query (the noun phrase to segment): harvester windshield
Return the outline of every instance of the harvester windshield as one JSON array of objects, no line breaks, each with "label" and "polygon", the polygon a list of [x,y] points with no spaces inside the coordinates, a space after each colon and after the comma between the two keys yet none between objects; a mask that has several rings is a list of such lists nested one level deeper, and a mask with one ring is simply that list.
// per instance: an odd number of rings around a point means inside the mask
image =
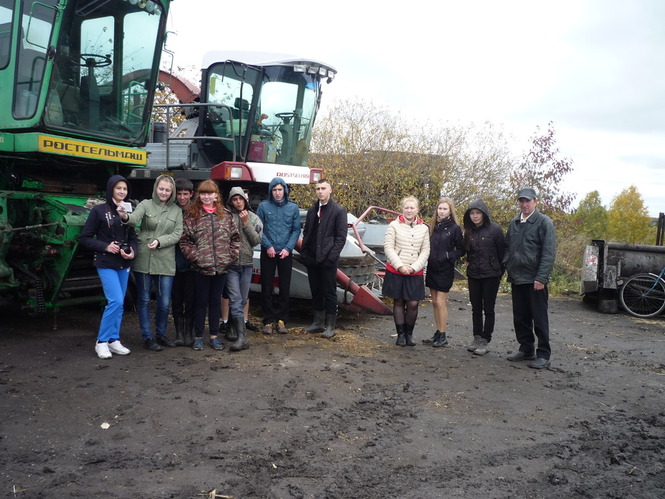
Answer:
[{"label": "harvester windshield", "polygon": [[129,144],[142,143],[151,103],[148,86],[156,81],[161,45],[161,33],[165,14],[158,1],[106,0],[80,0],[68,3],[67,9],[60,9],[58,0],[48,0],[19,2],[17,9],[15,0],[0,0],[0,69],[15,69],[2,73],[3,87],[12,89],[11,113],[0,118],[0,128],[30,128],[43,127],[47,130]]},{"label": "harvester windshield", "polygon": [[[249,62],[246,54],[241,63],[230,59],[224,60],[216,54],[208,54],[207,58],[218,57],[219,62],[212,63],[205,72],[204,89],[206,102],[220,104],[219,113],[212,107],[207,117],[207,122],[214,135],[234,140],[220,141],[217,151],[209,151],[211,163],[232,160],[302,166],[306,166],[313,125],[320,101],[322,83],[333,79],[336,72],[331,67],[315,61],[294,59],[271,60],[261,59],[259,55],[252,55],[257,60]],[[236,158],[230,157],[235,152]]]}]

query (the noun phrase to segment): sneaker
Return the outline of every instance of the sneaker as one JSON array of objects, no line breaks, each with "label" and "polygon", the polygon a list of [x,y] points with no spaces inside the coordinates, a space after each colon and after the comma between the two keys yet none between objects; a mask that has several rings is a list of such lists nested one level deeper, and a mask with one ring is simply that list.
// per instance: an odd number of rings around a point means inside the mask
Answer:
[{"label": "sneaker", "polygon": [[108,342],[97,342],[95,346],[95,350],[97,354],[100,359],[108,359],[112,358],[112,354],[109,348],[109,346]]},{"label": "sneaker", "polygon": [[194,340],[192,347],[193,349],[198,351],[203,350],[204,346],[202,337],[196,337]]},{"label": "sneaker", "polygon": [[273,333],[273,325],[272,323],[268,323],[263,326],[262,333],[266,335],[274,334]]},{"label": "sneaker", "polygon": [[223,319],[220,323],[219,328],[219,334],[225,336],[227,335],[229,327],[229,321],[223,321]]},{"label": "sneaker", "polygon": [[113,341],[108,343],[108,348],[110,351],[112,353],[120,355],[128,355],[130,352],[130,350],[123,346],[119,340],[118,340]]},{"label": "sneaker", "polygon": [[278,320],[276,329],[278,334],[287,334],[288,332],[288,330],[285,325],[284,321],[280,320]]},{"label": "sneaker", "polygon": [[215,337],[210,339],[210,346],[215,350],[223,350],[224,346],[222,342],[218,337]]},{"label": "sneaker", "polygon": [[259,329],[256,325],[251,322],[247,320],[246,319],[245,324],[246,330],[257,332],[259,331]]},{"label": "sneaker", "polygon": [[163,347],[153,338],[149,338],[144,341],[144,348],[153,351],[162,351]]},{"label": "sneaker", "polygon": [[481,342],[484,339],[479,335],[474,335],[474,338],[472,343],[468,345],[467,350],[470,352],[475,352],[476,349],[480,346]]},{"label": "sneaker", "polygon": [[541,358],[540,357],[533,360],[534,361],[528,363],[527,366],[534,369],[539,369],[548,368],[550,365],[550,361],[549,359]]},{"label": "sneaker", "polygon": [[484,355],[488,353],[489,351],[489,345],[487,340],[483,338],[481,338],[477,347],[473,352],[474,355]]}]

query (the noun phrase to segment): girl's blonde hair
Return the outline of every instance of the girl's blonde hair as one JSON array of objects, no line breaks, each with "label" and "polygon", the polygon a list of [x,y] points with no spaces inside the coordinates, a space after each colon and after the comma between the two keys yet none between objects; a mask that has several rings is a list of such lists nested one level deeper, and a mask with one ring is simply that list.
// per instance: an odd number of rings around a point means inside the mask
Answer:
[{"label": "girl's blonde hair", "polygon": [[430,226],[430,235],[432,235],[435,227],[438,221],[438,215],[437,217],[438,207],[442,204],[448,204],[450,211],[450,218],[455,224],[459,225],[458,218],[454,201],[449,197],[442,197],[437,203],[435,207],[434,212]]},{"label": "girl's blonde hair", "polygon": [[404,207],[407,202],[414,202],[416,206],[417,212],[419,211],[419,202],[417,198],[413,196],[408,196],[404,198],[403,198],[400,203],[400,208],[402,211]]}]

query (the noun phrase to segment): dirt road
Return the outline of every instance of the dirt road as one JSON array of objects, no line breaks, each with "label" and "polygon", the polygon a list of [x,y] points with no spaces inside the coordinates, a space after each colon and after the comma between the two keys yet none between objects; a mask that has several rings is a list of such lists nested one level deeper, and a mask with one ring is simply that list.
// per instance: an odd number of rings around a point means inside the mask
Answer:
[{"label": "dirt road", "polygon": [[[509,296],[499,296],[497,330],[489,355],[476,357],[463,348],[470,339],[470,310],[463,290],[451,292],[450,349],[394,347],[392,318],[341,314],[338,336],[330,342],[296,329],[309,323],[306,306],[294,314],[289,336],[251,334],[251,350],[236,353],[178,348],[156,353],[142,349],[134,313],[126,315],[124,341],[133,354],[102,362],[93,351],[99,311],[78,309],[60,313],[58,331],[51,331],[52,318],[16,321],[3,316],[0,337],[0,497],[207,498],[212,488],[222,497],[249,498],[658,498],[665,498],[665,320],[639,320],[623,315],[601,315],[574,298],[551,299],[552,368],[538,372],[505,359],[515,347]],[[416,331],[418,341],[433,334],[431,304],[423,303]]]}]

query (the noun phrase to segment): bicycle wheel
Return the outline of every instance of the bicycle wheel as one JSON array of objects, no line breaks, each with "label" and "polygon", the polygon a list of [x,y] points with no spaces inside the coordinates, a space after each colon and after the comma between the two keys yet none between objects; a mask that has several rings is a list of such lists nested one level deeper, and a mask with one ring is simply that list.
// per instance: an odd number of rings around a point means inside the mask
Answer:
[{"label": "bicycle wheel", "polygon": [[662,312],[665,307],[665,283],[658,276],[650,274],[638,274],[631,277],[625,282],[620,291],[620,302],[627,312],[634,316],[642,318],[652,317]]}]

